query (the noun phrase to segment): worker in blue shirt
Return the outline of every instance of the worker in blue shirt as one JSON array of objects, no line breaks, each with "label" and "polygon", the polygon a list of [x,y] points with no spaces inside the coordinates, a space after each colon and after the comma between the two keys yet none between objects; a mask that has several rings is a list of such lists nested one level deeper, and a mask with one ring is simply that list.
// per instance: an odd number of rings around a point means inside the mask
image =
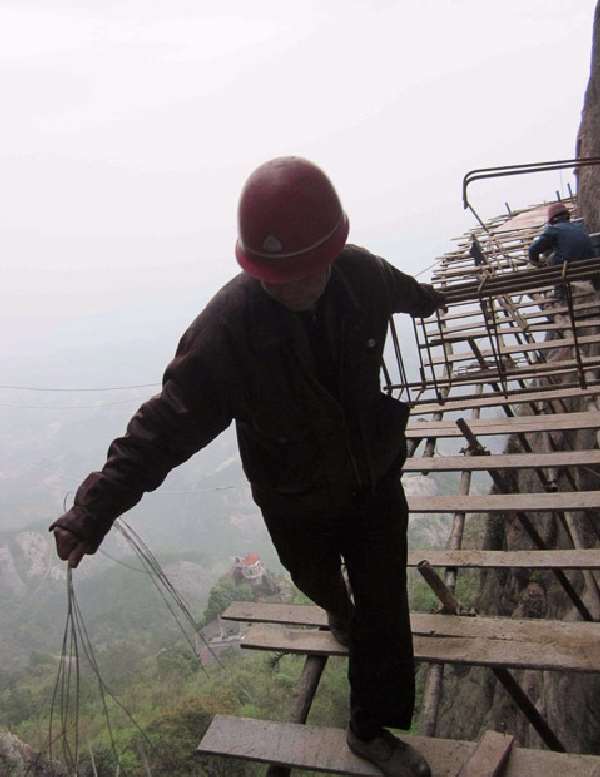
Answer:
[{"label": "worker in blue shirt", "polygon": [[[593,244],[583,224],[570,222],[570,212],[564,203],[557,202],[550,205],[548,209],[548,222],[542,234],[537,237],[529,248],[529,261],[538,265],[540,254],[545,253],[550,254],[549,263],[556,266],[572,259],[587,259],[595,257]],[[565,299],[565,287],[561,283],[556,289],[556,294],[559,299]]]}]

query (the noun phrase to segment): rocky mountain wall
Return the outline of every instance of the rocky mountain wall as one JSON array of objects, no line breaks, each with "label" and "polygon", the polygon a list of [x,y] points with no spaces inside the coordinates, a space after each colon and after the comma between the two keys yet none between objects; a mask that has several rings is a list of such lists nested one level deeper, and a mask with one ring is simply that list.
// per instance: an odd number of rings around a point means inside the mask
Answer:
[{"label": "rocky mountain wall", "polygon": [[[594,21],[590,76],[585,96],[577,144],[577,157],[600,156],[600,2],[596,7]],[[580,168],[578,176],[578,204],[580,213],[583,217],[588,228],[592,232],[600,232],[600,166]]]},{"label": "rocky mountain wall", "polygon": [[9,732],[0,732],[0,776],[5,777],[66,777],[66,771],[57,763],[51,764],[13,734]]}]

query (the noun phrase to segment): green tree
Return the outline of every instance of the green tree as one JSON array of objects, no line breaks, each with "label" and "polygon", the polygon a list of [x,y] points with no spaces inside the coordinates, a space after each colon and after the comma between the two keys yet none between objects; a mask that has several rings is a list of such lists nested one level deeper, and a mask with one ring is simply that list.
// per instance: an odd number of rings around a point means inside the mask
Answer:
[{"label": "green tree", "polygon": [[246,583],[236,584],[229,574],[219,579],[210,591],[207,603],[202,620],[203,624],[209,623],[219,616],[234,601],[254,601],[256,597],[252,587]]}]

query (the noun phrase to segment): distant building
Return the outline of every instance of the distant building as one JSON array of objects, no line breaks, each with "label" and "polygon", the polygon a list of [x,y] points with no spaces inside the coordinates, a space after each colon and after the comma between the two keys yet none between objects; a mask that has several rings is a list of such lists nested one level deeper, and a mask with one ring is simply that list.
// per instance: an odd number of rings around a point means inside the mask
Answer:
[{"label": "distant building", "polygon": [[260,585],[266,573],[266,568],[257,553],[248,553],[245,557],[235,556],[234,559],[233,574],[235,581],[240,582],[244,581],[254,586]]}]

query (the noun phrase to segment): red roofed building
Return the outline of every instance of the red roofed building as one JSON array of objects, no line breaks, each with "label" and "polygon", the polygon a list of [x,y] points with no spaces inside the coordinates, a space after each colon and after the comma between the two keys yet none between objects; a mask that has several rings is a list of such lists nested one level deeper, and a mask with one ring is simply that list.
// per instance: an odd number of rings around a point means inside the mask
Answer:
[{"label": "red roofed building", "polygon": [[234,577],[237,581],[245,581],[253,585],[259,585],[261,582],[266,571],[264,564],[257,553],[248,553],[245,557],[235,556],[234,561],[233,573]]}]

